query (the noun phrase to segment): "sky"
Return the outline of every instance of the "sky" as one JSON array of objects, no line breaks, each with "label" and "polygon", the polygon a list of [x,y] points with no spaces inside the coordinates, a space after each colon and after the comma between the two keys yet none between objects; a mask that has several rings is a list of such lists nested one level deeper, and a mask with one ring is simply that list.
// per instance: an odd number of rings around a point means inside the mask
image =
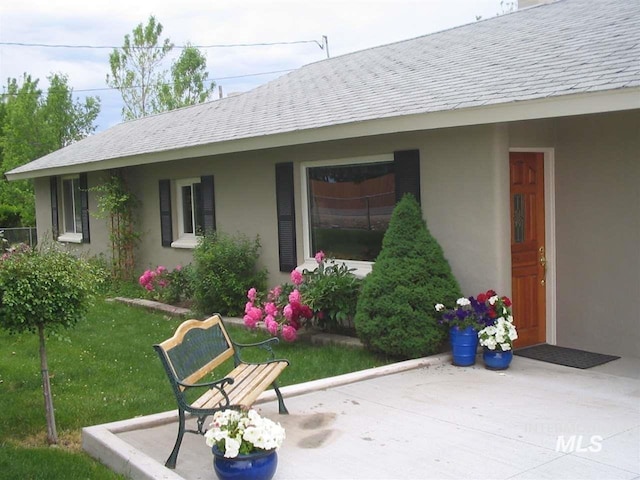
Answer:
[{"label": "sky", "polygon": [[[509,2],[497,0],[221,0],[89,0],[5,0],[0,3],[0,78],[3,88],[8,78],[21,78],[24,72],[40,80],[39,86],[44,89],[48,87],[47,77],[53,73],[65,73],[77,99],[91,94],[101,98],[101,112],[96,122],[100,131],[121,122],[122,100],[119,91],[108,89],[105,79],[109,71],[109,54],[114,48],[55,48],[7,45],[11,43],[106,47],[121,47],[125,35],[153,15],[164,26],[163,35],[177,45],[191,44],[198,46],[291,42],[308,42],[265,46],[200,48],[206,54],[209,77],[222,87],[223,95],[246,91],[304,65],[327,59],[327,48],[322,49],[323,36],[327,37],[329,55],[333,57],[368,48],[412,38],[476,21],[477,15],[487,19],[501,12]],[[166,70],[181,51],[175,48],[166,65]]]}]

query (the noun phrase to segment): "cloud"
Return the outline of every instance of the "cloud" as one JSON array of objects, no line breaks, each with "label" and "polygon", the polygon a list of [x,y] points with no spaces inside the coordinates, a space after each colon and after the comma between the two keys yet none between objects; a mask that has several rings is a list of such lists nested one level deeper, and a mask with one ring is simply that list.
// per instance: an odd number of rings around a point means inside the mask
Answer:
[{"label": "cloud", "polygon": [[[359,50],[406,39],[474,21],[475,15],[492,16],[500,9],[500,0],[323,0],[284,0],[268,2],[261,0],[184,0],[180,2],[159,2],[155,0],[97,0],[90,2],[66,0],[23,0],[15,2],[4,1],[0,6],[0,41],[76,45],[121,45],[125,35],[152,14],[164,25],[164,34],[179,46],[189,42],[195,45],[225,44],[314,40],[321,42],[323,34],[328,37],[331,57]],[[0,45],[0,79],[20,77],[24,71],[41,80],[42,88],[47,88],[46,77],[53,72],[66,73],[74,90],[106,88],[105,78],[109,70],[108,61],[109,49],[75,49],[37,48]],[[220,78],[295,68],[327,58],[326,53],[315,42],[291,45],[217,48],[203,49],[207,56],[210,78]],[[102,98],[102,112],[99,119],[100,130],[118,122],[121,108],[118,92],[87,92]],[[246,91],[279,75],[260,75],[219,81],[225,92]],[[173,58],[180,54],[176,49]]]}]

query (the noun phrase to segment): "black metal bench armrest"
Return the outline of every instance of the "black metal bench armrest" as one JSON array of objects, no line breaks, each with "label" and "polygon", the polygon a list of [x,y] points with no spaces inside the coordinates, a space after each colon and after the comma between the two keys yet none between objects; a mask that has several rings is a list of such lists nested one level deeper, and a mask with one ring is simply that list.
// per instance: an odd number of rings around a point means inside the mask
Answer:
[{"label": "black metal bench armrest", "polygon": [[234,379],[230,377],[225,377],[225,378],[218,380],[207,382],[192,384],[182,382],[177,380],[176,383],[181,386],[187,388],[198,387],[202,388],[202,387],[223,389],[226,384],[234,384]]},{"label": "black metal bench armrest", "polygon": [[236,366],[240,363],[254,363],[252,362],[244,362],[242,359],[242,350],[250,348],[259,348],[264,350],[269,353],[269,360],[275,360],[275,355],[272,349],[272,344],[274,345],[279,343],[279,339],[276,337],[272,337],[263,341],[254,343],[246,344],[237,343],[232,340],[232,343],[234,347],[234,359]]}]

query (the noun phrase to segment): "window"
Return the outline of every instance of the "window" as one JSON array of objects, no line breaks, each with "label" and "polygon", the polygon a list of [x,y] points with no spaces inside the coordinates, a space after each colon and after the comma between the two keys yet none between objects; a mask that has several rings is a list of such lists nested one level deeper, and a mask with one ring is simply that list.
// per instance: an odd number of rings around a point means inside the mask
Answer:
[{"label": "window", "polygon": [[62,178],[63,208],[63,216],[64,234],[82,234],[81,207],[81,201],[79,181],[79,177],[74,177],[70,178]]},{"label": "window", "polygon": [[[322,162],[302,163],[300,167],[302,196],[295,191],[294,162],[277,163],[275,167],[279,257],[279,270],[286,273],[297,267],[313,270],[317,265],[313,258],[314,253],[321,249],[331,256],[346,262],[358,276],[366,276],[371,270],[372,264],[381,248],[382,238],[386,230],[395,204],[404,194],[411,194],[421,203],[420,168],[420,150],[397,150],[390,154]],[[297,240],[296,213],[299,200],[302,205],[301,212],[304,253],[302,266],[297,254]]]},{"label": "window", "polygon": [[373,262],[381,250],[382,240],[396,202],[395,173],[393,158],[388,155],[355,163],[315,165],[306,166],[307,213],[306,220],[308,243],[305,247],[307,255],[311,256],[321,249],[330,257],[346,260]]},{"label": "window", "polygon": [[202,196],[200,179],[190,179],[186,180],[181,180],[176,182],[178,194],[179,228],[179,234],[181,238],[187,235],[202,235],[204,228],[204,220],[202,208]]},{"label": "window", "polygon": [[86,173],[74,176],[51,177],[50,187],[51,191],[52,227],[55,239],[62,242],[83,243],[88,243],[90,239],[89,232],[88,194]]},{"label": "window", "polygon": [[[195,248],[199,237],[206,232],[215,230],[214,194],[213,181],[213,176],[209,175],[196,178],[173,180],[159,180],[161,227],[161,240],[163,246],[177,248]],[[177,238],[174,239],[173,233],[176,229],[177,226]],[[172,197],[176,199],[172,203]]]}]

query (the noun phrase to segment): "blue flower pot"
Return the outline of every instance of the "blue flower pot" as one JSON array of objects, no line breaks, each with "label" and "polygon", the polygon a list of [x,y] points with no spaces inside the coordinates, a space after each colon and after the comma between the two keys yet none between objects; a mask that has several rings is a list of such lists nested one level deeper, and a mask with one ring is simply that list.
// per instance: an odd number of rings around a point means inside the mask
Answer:
[{"label": "blue flower pot", "polygon": [[487,369],[494,370],[504,370],[508,368],[512,360],[513,356],[513,352],[510,349],[509,351],[491,350],[485,348],[483,352],[483,360]]},{"label": "blue flower pot", "polygon": [[462,330],[457,327],[452,327],[450,330],[450,340],[452,349],[453,361],[453,365],[460,366],[470,366],[475,364],[478,341],[478,332],[470,326]]},{"label": "blue flower pot", "polygon": [[263,451],[244,455],[241,454],[234,458],[226,458],[219,449],[213,445],[212,450],[214,457],[213,464],[215,472],[220,480],[271,480],[275,473],[277,467],[278,459],[276,450]]}]

